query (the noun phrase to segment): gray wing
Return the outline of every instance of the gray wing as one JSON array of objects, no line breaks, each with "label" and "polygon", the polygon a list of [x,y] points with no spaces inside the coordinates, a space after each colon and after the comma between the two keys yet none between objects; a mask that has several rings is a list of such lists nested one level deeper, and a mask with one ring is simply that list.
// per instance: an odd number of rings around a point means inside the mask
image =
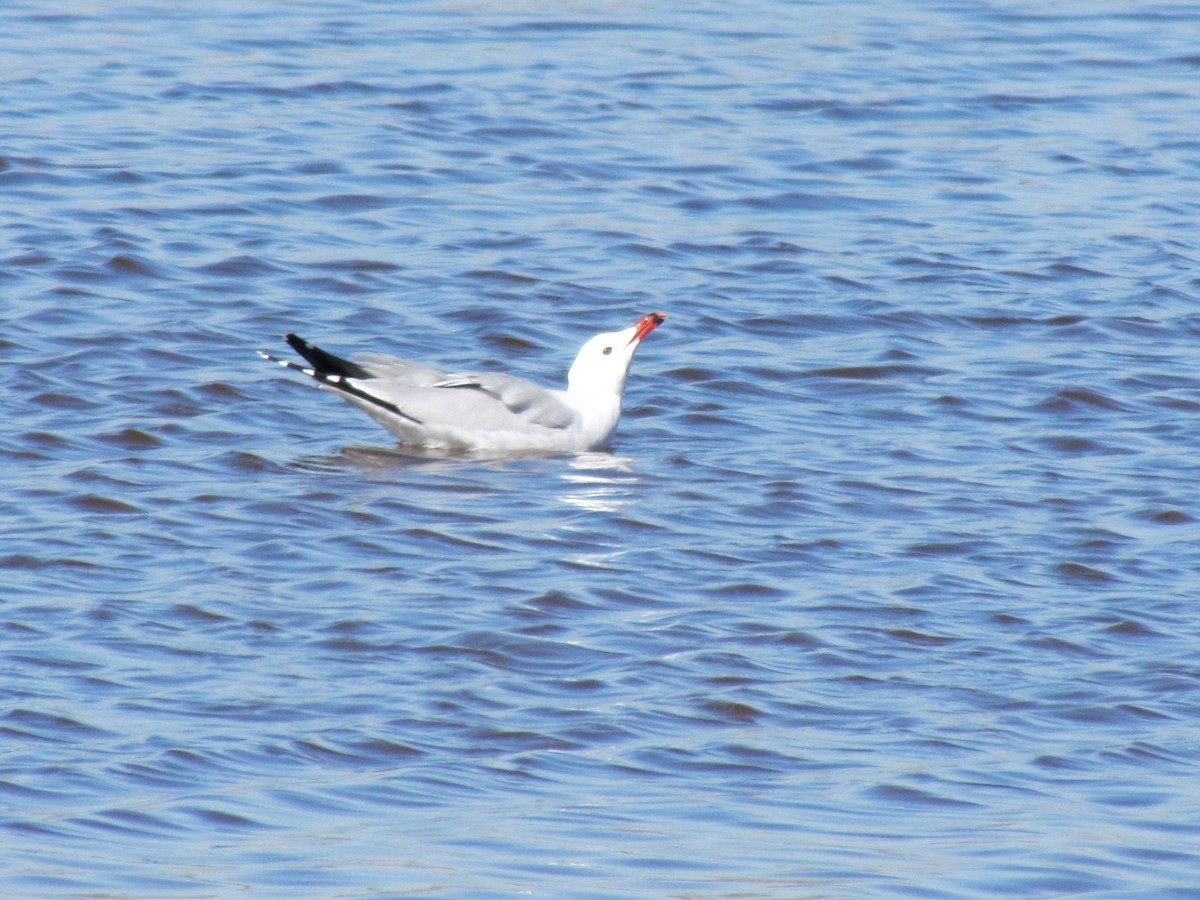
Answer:
[{"label": "gray wing", "polygon": [[513,415],[529,424],[547,428],[565,428],[575,420],[575,413],[562,401],[560,392],[550,391],[523,379],[493,372],[449,377],[431,386],[442,390],[460,392],[477,392],[499,402]]},{"label": "gray wing", "polygon": [[451,376],[429,366],[386,354],[370,352],[356,355],[352,358],[370,373],[372,377],[400,385],[417,386],[430,386]]},{"label": "gray wing", "polygon": [[365,353],[354,358],[372,377],[353,381],[363,392],[380,399],[427,425],[443,424],[486,430],[504,430],[530,428],[565,429],[575,421],[576,413],[563,401],[561,392],[548,390],[524,379],[497,373],[447,374],[425,365],[385,354]]}]

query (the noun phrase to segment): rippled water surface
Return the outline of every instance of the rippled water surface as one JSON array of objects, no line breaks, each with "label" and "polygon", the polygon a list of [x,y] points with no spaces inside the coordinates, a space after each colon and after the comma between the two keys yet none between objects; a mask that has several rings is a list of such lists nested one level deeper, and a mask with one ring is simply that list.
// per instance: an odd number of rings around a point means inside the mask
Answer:
[{"label": "rippled water surface", "polygon": [[[876,897],[1200,896],[1200,231],[1200,12],[1194,4],[781,3],[733,4],[454,3],[46,4],[19,1],[0,8],[4,431],[0,475],[0,894],[215,898],[219,896]],[[293,330],[336,351],[390,351],[454,369],[504,369],[554,386],[591,333],[625,327],[653,308],[672,317],[639,351],[612,451],[570,457],[453,461],[402,456],[368,417],[255,357]]]}]

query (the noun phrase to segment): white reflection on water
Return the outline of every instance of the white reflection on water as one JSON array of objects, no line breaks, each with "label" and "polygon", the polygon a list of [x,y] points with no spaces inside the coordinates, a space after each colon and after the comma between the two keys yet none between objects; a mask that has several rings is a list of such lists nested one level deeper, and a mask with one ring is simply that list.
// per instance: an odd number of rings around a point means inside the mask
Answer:
[{"label": "white reflection on water", "polygon": [[630,487],[638,482],[634,467],[634,458],[620,457],[605,453],[592,452],[579,454],[570,460],[569,470],[563,472],[561,478],[570,487],[559,497],[563,503],[590,512],[617,512],[629,505],[636,496]]},{"label": "white reflection on water", "polygon": [[314,455],[294,461],[292,467],[312,471],[337,471],[347,464],[362,472],[397,470],[420,465],[424,471],[458,472],[473,471],[481,472],[509,463],[540,459],[552,461],[565,485],[558,498],[563,504],[585,511],[609,513],[621,511],[638,496],[633,488],[640,480],[636,473],[635,458],[602,452],[587,452],[568,457],[548,454],[455,454],[398,447],[346,447],[337,455]]}]

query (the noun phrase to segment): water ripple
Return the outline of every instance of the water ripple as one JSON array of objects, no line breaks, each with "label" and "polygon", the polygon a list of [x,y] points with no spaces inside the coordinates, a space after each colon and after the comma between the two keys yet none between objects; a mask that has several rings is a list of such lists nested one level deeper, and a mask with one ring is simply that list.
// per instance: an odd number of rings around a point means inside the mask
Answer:
[{"label": "water ripple", "polygon": [[[0,731],[6,895],[220,896],[250,884],[279,895],[550,891],[557,895],[1040,896],[1061,892],[1190,897],[1195,887],[1196,543],[1195,181],[1193,9],[1024,9],[770,4],[754,24],[732,8],[480,11],[367,2],[352,15],[316,4],[200,15],[183,5],[52,14],[20,2],[0,10],[7,73],[0,183],[13,201],[0,268],[10,308],[0,345],[8,386],[0,645],[7,675]],[[582,340],[656,307],[672,319],[638,354],[613,448],[573,457],[437,459],[397,449],[367,417],[256,359],[289,330],[463,370],[501,369],[557,386]]]}]

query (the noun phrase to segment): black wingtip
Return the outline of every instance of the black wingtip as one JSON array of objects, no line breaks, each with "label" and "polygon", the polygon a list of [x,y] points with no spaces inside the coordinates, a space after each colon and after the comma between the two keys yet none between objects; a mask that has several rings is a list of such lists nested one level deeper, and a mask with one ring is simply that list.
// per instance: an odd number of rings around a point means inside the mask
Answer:
[{"label": "black wingtip", "polygon": [[368,371],[355,363],[338,357],[312,344],[295,334],[290,332],[285,335],[286,342],[313,367],[316,372],[323,375],[362,379],[372,377]]},{"label": "black wingtip", "polygon": [[312,366],[312,370],[305,369],[295,363],[276,360],[268,354],[259,352],[264,358],[279,362],[286,367],[296,369],[303,372],[322,384],[372,404],[419,425],[424,424],[421,420],[404,412],[395,404],[378,397],[345,379],[372,379],[371,373],[355,363],[337,357],[309,343],[297,335],[289,332],[285,336],[286,342]]}]

